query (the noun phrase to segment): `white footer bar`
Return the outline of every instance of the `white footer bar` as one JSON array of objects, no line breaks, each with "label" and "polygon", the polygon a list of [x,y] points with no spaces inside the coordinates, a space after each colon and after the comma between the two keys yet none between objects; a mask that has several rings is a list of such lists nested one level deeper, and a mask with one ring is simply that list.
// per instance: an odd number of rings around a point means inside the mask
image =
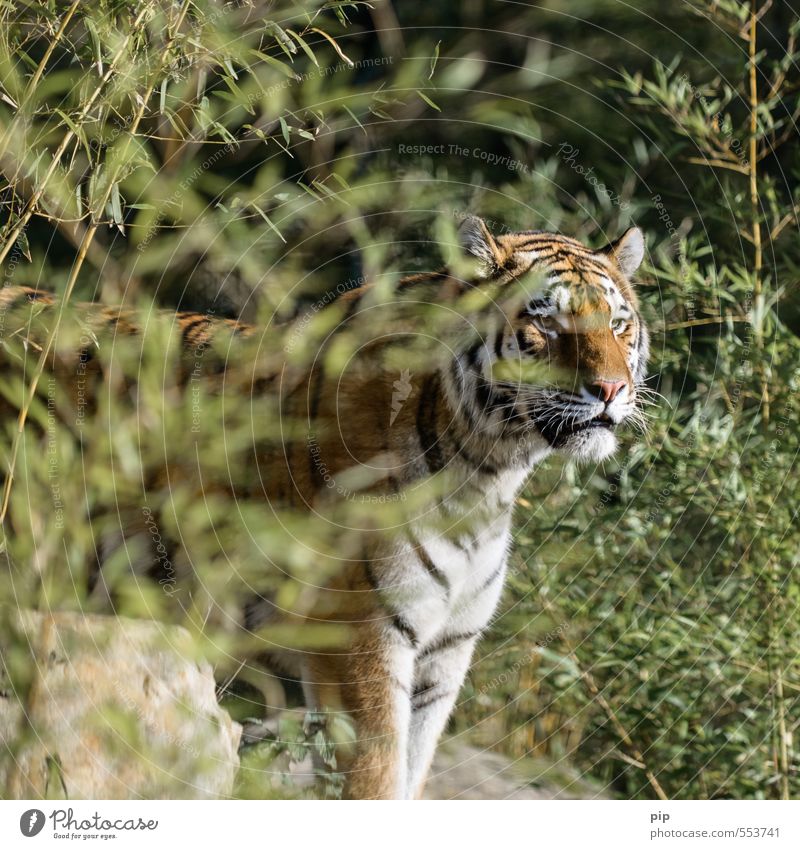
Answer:
[{"label": "white footer bar", "polygon": [[320,846],[326,849],[470,849],[543,849],[547,847],[638,849],[645,847],[761,847],[800,847],[800,802],[740,801],[633,802],[615,801],[500,801],[456,802],[154,801],[43,802],[0,801],[0,845],[6,847],[87,843],[177,849],[288,849]]}]

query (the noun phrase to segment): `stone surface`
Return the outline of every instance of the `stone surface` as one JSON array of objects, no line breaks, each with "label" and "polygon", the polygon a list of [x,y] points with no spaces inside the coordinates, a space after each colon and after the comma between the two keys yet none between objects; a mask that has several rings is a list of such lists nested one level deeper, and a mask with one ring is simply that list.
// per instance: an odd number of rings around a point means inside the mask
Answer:
[{"label": "stone surface", "polygon": [[[515,761],[503,754],[471,745],[458,738],[449,738],[440,742],[422,798],[433,800],[507,800],[596,799],[608,798],[608,791],[578,774],[573,767],[564,762],[557,763],[542,757],[525,757]],[[264,796],[281,798],[319,797],[320,786],[315,783],[315,770],[311,758],[292,763],[285,753],[271,760],[260,778]],[[278,731],[275,723],[265,722],[245,725],[244,739],[251,745],[257,741],[270,739]],[[243,773],[252,768],[248,763],[248,756],[243,754]]]},{"label": "stone surface", "polygon": [[206,662],[195,662],[191,638],[185,630],[152,622],[72,613],[27,613],[12,615],[0,636],[0,648],[9,674],[0,679],[0,797],[9,798],[121,799],[126,798],[179,799],[213,798],[230,795],[239,761],[237,751],[241,729],[217,704],[212,670]]},{"label": "stone surface", "polygon": [[516,762],[496,752],[480,749],[450,738],[443,742],[438,749],[424,792],[424,799],[500,800],[587,799],[608,797],[603,790],[572,773],[569,769],[538,758],[523,758]]}]

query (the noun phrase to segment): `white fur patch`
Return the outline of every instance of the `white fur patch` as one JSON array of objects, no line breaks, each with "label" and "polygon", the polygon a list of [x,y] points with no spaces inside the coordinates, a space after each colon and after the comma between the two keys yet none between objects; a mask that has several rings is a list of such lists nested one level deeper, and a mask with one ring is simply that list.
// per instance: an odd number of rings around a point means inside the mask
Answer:
[{"label": "white fur patch", "polygon": [[617,437],[609,430],[598,428],[593,428],[574,435],[568,439],[562,450],[579,461],[586,462],[600,462],[612,456],[618,447]]}]

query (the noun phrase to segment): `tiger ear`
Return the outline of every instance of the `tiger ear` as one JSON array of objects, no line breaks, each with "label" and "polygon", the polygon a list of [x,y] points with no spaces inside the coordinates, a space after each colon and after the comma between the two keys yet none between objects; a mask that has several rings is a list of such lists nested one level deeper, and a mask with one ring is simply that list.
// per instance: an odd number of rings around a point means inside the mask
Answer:
[{"label": "tiger ear", "polygon": [[469,216],[462,221],[458,231],[460,242],[463,248],[468,254],[477,258],[493,269],[501,266],[505,255],[483,220],[476,216]]},{"label": "tiger ear", "polygon": [[642,231],[636,227],[631,227],[619,238],[599,251],[610,257],[617,265],[625,276],[629,278],[637,271],[644,257],[645,243]]}]

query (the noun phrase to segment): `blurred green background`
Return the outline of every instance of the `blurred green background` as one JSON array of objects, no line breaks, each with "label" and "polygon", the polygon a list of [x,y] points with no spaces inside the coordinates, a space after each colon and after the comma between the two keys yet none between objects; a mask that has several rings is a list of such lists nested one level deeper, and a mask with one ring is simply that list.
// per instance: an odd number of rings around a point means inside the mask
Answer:
[{"label": "blurred green background", "polygon": [[[594,469],[553,462],[537,470],[519,503],[513,568],[500,613],[478,653],[450,727],[458,739],[542,766],[535,780],[586,786],[620,798],[786,798],[800,795],[796,738],[800,714],[800,639],[796,468],[800,322],[798,210],[800,83],[797,15],[788,3],[598,0],[324,3],[104,0],[91,4],[5,0],[0,7],[0,191],[4,285],[29,284],[79,300],[203,310],[269,325],[346,285],[438,267],[454,224],[468,211],[483,216],[495,232],[542,227],[601,246],[635,222],[647,235],[648,255],[638,286],[653,336],[650,386],[659,393],[644,439],[631,434],[616,458]],[[187,624],[221,671],[232,665],[242,638],[227,627],[243,589],[263,582],[264,551],[282,567],[274,588],[289,597],[310,564],[251,503],[233,511],[220,495],[198,505],[188,484],[141,489],[166,450],[198,452],[220,473],[246,456],[251,411],[226,411],[224,446],[210,425],[189,444],[192,407],[164,400],[166,330],[155,330],[129,364],[141,387],[135,400],[108,386],[99,421],[58,423],[48,412],[48,380],[40,381],[21,440],[13,416],[3,421],[3,466],[18,443],[17,469],[3,526],[8,565],[0,592],[9,605],[93,609],[80,588],[105,541],[137,521],[146,502],[179,545],[170,555],[178,572],[198,575],[198,586],[177,615],[163,592],[126,578],[131,550],[119,548],[106,573],[121,612]],[[37,359],[5,337],[2,345],[24,365],[1,375],[3,398],[19,409]],[[57,446],[57,496],[42,433]],[[313,355],[313,331],[291,355],[299,363]],[[284,344],[276,330],[265,355],[278,357]]]}]

